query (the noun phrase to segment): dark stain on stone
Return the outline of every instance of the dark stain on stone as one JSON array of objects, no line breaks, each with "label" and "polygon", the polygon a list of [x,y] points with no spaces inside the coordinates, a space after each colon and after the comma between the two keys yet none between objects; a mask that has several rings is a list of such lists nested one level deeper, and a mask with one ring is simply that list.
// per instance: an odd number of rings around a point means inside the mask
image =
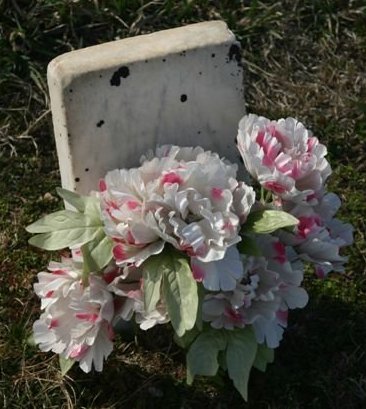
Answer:
[{"label": "dark stain on stone", "polygon": [[198,131],[197,134],[201,134],[201,131]]},{"label": "dark stain on stone", "polygon": [[69,91],[71,94],[73,91],[73,89],[70,88]]},{"label": "dark stain on stone", "polygon": [[110,81],[111,86],[120,86],[121,82],[121,78],[126,78],[130,75],[130,71],[128,67],[127,66],[123,66],[118,69],[118,70],[114,72]]},{"label": "dark stain on stone", "polygon": [[80,180],[79,176],[78,178],[77,176],[75,179],[75,182],[79,182]]},{"label": "dark stain on stone", "polygon": [[215,58],[216,54],[215,56],[215,53],[212,53],[211,56],[213,58]]},{"label": "dark stain on stone", "polygon": [[99,78],[102,78],[104,76],[101,74],[100,73]]},{"label": "dark stain on stone", "polygon": [[180,101],[182,102],[186,102],[187,100],[187,95],[186,94],[182,94],[180,97]]},{"label": "dark stain on stone", "polygon": [[148,63],[148,60],[143,61],[146,63]]},{"label": "dark stain on stone", "polygon": [[166,61],[165,57],[163,60],[162,58],[162,62],[166,62]]},{"label": "dark stain on stone", "polygon": [[229,50],[228,57],[231,62],[234,58],[236,62],[237,62],[240,67],[241,65],[241,56],[240,47],[236,44],[232,44]]},{"label": "dark stain on stone", "polygon": [[202,72],[200,70],[199,75],[202,75]]},{"label": "dark stain on stone", "polygon": [[88,172],[89,170],[89,168],[85,168],[85,172]]},{"label": "dark stain on stone", "polygon": [[102,127],[104,125],[105,121],[104,120],[100,120],[96,125],[98,128]]},{"label": "dark stain on stone", "polygon": [[186,55],[186,51],[182,51],[180,54],[180,56],[185,56]]}]

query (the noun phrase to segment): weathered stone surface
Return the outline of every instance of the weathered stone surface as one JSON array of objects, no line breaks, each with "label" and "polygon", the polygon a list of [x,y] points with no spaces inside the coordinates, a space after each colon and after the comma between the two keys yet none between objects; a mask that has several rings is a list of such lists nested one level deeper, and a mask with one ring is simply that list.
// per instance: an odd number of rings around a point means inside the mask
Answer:
[{"label": "weathered stone surface", "polygon": [[96,189],[99,178],[111,169],[137,166],[141,155],[158,144],[199,145],[218,152],[229,159],[237,160],[238,156],[234,143],[238,122],[244,112],[242,69],[240,65],[240,50],[234,36],[222,21],[201,23],[126,39],[71,52],[58,57],[49,64],[48,75],[53,121],[63,187],[83,193]]}]

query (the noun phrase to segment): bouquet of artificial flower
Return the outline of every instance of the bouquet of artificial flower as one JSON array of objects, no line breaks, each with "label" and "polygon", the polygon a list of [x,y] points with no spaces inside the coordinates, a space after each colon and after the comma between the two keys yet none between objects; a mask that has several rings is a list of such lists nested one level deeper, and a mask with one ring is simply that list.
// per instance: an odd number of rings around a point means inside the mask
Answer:
[{"label": "bouquet of artificial flower", "polygon": [[64,370],[77,361],[83,371],[102,370],[104,361],[113,350],[114,328],[120,320],[134,320],[144,331],[158,324],[171,324],[175,332],[175,341],[187,351],[187,380],[190,384],[196,375],[214,376],[220,367],[226,370],[243,398],[247,400],[247,383],[252,366],[264,371],[273,358],[273,350],[278,346],[287,325],[288,310],[305,307],[309,298],[302,285],[305,262],[312,264],[318,277],[324,278],[330,271],[343,272],[346,257],[340,255],[340,248],[352,243],[352,226],[333,218],[341,204],[338,196],[326,191],[325,184],[332,171],[326,157],[326,148],[297,120],[290,118],[273,121],[250,114],[240,121],[237,143],[251,186],[237,178],[238,165],[221,158],[218,154],[195,147],[161,146],[141,158],[141,167],[131,169],[111,170],[99,183],[99,191],[84,197],[60,188],[57,193],[70,205],[68,209],[53,213],[28,226],[28,232],[37,234],[30,239],[31,244],[47,250],[71,249],[71,256],[50,264],[47,272],[40,272],[34,290],[41,299],[42,316],[34,324],[34,339],[42,351],[52,351],[60,355]]}]

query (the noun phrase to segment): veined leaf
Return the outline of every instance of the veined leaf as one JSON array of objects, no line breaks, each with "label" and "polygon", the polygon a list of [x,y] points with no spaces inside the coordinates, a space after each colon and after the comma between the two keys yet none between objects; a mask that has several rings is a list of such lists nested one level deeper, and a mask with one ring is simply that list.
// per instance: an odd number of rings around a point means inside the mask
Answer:
[{"label": "veined leaf", "polygon": [[240,329],[233,331],[226,331],[227,339],[226,362],[229,376],[233,381],[234,385],[244,399],[247,400],[247,393],[250,371],[253,365],[257,351],[257,344],[253,330],[245,328],[247,329]]},{"label": "veined leaf", "polygon": [[142,264],[143,276],[144,300],[145,309],[147,313],[152,312],[155,308],[157,303],[161,297],[161,285],[163,274],[161,266],[161,256],[152,256]]},{"label": "veined leaf", "polygon": [[293,216],[285,211],[275,210],[262,210],[251,213],[248,217],[243,227],[243,233],[248,232],[252,232],[262,234],[268,234],[273,232],[279,229],[296,225],[299,223],[298,219]]},{"label": "veined leaf", "polygon": [[162,284],[163,295],[172,324],[178,336],[181,337],[188,330],[192,329],[196,321],[198,304],[197,284],[193,277],[192,272],[187,259],[178,252],[167,247],[160,257],[161,259],[161,268],[163,272],[163,286]]},{"label": "veined leaf", "polygon": [[41,233],[29,239],[29,243],[37,247],[47,250],[57,250],[69,247],[81,246],[86,243],[94,239],[100,230],[102,225],[101,220],[94,219],[85,214],[75,212],[68,210],[62,210],[45,216],[36,222],[27,227],[27,231],[31,233]]},{"label": "veined leaf", "polygon": [[219,367],[218,358],[219,352],[225,350],[227,343],[225,334],[223,331],[215,330],[209,330],[200,334],[191,346],[189,351],[187,354],[187,383],[192,385],[195,375],[212,376],[216,375]]},{"label": "veined leaf", "polygon": [[66,230],[61,230],[48,233],[38,234],[34,236],[29,239],[29,244],[37,247],[42,249],[51,251],[63,249],[67,247],[79,247],[88,242],[94,239],[94,238],[98,232],[99,226],[93,227],[92,225],[87,227],[77,227],[72,229]]},{"label": "veined leaf", "polygon": [[263,372],[265,372],[268,363],[272,363],[274,360],[274,350],[265,346],[266,345],[259,344],[258,347],[257,352],[253,366]]},{"label": "veined leaf", "polygon": [[76,209],[81,212],[84,212],[85,208],[85,203],[86,197],[78,194],[74,192],[61,188],[56,188],[57,194],[68,203],[70,204]]},{"label": "veined leaf", "polygon": [[68,210],[62,210],[50,214],[43,217],[25,228],[30,233],[46,233],[55,231],[60,230],[67,230],[76,226],[86,226],[91,224],[91,219],[81,213]]}]

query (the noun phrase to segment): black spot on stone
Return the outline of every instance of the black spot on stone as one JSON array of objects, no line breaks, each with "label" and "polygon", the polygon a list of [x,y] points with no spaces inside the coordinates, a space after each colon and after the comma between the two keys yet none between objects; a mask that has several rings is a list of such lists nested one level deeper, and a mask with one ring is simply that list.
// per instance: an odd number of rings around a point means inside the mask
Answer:
[{"label": "black spot on stone", "polygon": [[80,180],[79,176],[78,178],[77,176],[75,179],[75,182],[79,182]]},{"label": "black spot on stone", "polygon": [[148,60],[143,61],[146,63],[148,63]]},{"label": "black spot on stone", "polygon": [[182,51],[180,54],[180,56],[185,56],[186,55],[186,51]]},{"label": "black spot on stone", "polygon": [[69,89],[69,92],[72,93],[73,91],[73,89]]},{"label": "black spot on stone", "polygon": [[85,168],[85,172],[88,172],[89,170],[89,168]]},{"label": "black spot on stone", "polygon": [[213,58],[215,58],[216,54],[215,56],[215,53],[212,53],[211,56]]},{"label": "black spot on stone", "polygon": [[102,127],[104,125],[105,121],[104,120],[100,120],[96,125],[98,128]]},{"label": "black spot on stone", "polygon": [[104,76],[101,74],[100,73],[99,78],[102,78]]},{"label": "black spot on stone", "polygon": [[202,72],[199,72],[199,75],[202,75]]},{"label": "black spot on stone", "polygon": [[166,61],[165,57],[164,59],[162,59],[163,62],[167,62]]},{"label": "black spot on stone", "polygon": [[236,44],[232,44],[229,50],[228,57],[231,62],[234,58],[240,67],[241,64],[241,56],[240,47]]},{"label": "black spot on stone", "polygon": [[113,74],[111,79],[110,82],[111,86],[120,86],[121,82],[121,78],[126,78],[130,75],[130,71],[128,67],[126,66],[122,66]]},{"label": "black spot on stone", "polygon": [[201,134],[201,131],[198,131],[197,134]]},{"label": "black spot on stone", "polygon": [[180,101],[182,102],[186,102],[187,100],[187,95],[186,94],[182,94],[180,97]]}]

